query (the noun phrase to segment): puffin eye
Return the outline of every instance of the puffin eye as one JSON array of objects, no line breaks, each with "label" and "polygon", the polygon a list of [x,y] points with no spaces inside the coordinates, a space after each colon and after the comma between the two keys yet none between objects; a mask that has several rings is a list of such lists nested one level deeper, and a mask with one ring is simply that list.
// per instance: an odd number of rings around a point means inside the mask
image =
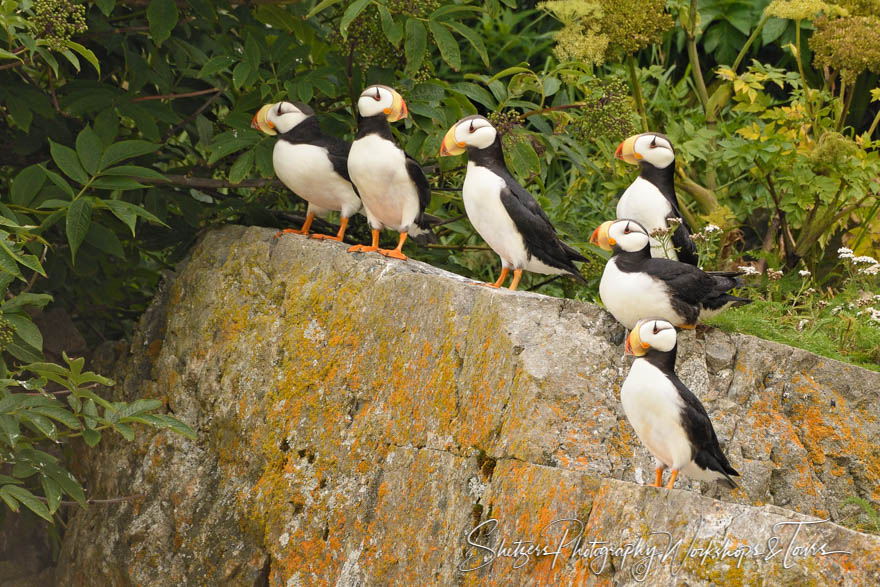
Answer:
[{"label": "puffin eye", "polygon": [[472,120],[469,127],[469,132],[471,133],[475,132],[474,122]]},{"label": "puffin eye", "polygon": [[657,322],[655,321],[653,329],[653,334],[655,334],[656,335],[659,331],[657,324]]},{"label": "puffin eye", "polygon": [[628,222],[624,230],[624,234],[628,234],[631,233],[630,226]]},{"label": "puffin eye", "polygon": [[653,137],[651,143],[649,144],[649,148],[654,149],[652,148],[656,148],[656,137]]},{"label": "puffin eye", "polygon": [[374,98],[376,101],[381,101],[381,95],[379,90],[377,87],[376,92],[376,96],[375,94]]}]

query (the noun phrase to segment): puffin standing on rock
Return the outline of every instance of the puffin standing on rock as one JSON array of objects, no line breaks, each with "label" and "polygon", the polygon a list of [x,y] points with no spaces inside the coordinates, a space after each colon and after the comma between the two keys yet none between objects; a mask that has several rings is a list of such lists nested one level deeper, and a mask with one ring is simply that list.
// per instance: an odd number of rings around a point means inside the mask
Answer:
[{"label": "puffin standing on rock", "polygon": [[308,202],[307,215],[301,230],[286,229],[277,234],[288,233],[308,235],[314,216],[331,211],[340,211],[340,229],[336,236],[313,234],[312,238],[342,241],[350,217],[361,208],[361,201],[349,177],[347,166],[350,143],[324,133],[320,128],[312,109],[302,102],[281,102],[264,105],[253,118],[251,127],[270,135],[279,135],[273,151],[273,165],[276,175],[283,184]]},{"label": "puffin standing on rock", "polygon": [[[392,88],[382,85],[371,85],[362,92],[356,105],[359,114],[357,135],[352,145],[348,160],[348,169],[351,179],[361,196],[367,217],[372,230],[372,242],[370,246],[358,245],[348,248],[349,252],[378,252],[389,257],[405,260],[402,248],[409,233],[415,236],[431,231],[423,216],[425,209],[430,201],[430,188],[424,173],[419,164],[396,144],[389,124],[407,117],[407,107],[401,95]],[[379,249],[379,231],[385,227],[398,231],[400,235],[397,247],[392,250]]]},{"label": "puffin standing on rock", "polygon": [[665,488],[672,489],[679,471],[700,481],[719,481],[731,489],[737,488],[731,476],[740,476],[730,464],[719,446],[716,434],[704,406],[674,372],[677,346],[677,332],[669,321],[658,319],[644,319],[637,322],[626,340],[625,353],[636,357],[620,390],[622,405],[627,418],[641,441],[657,461],[654,487],[662,486],[663,470],[671,468],[671,476]]},{"label": "puffin standing on rock", "polygon": [[485,284],[497,288],[503,284],[510,270],[515,273],[509,289],[516,290],[524,270],[545,274],[569,274],[582,283],[587,283],[573,262],[587,260],[578,251],[561,241],[545,212],[527,190],[516,181],[505,166],[500,135],[484,116],[474,115],[463,118],[450,128],[442,141],[440,156],[457,155],[467,151],[469,160],[462,190],[465,209],[471,223],[484,240],[501,258],[502,268],[500,276],[494,284]]},{"label": "puffin standing on rock", "polygon": [[667,230],[669,218],[679,218],[681,222],[674,231],[671,238],[671,246],[666,246],[657,239],[651,238],[651,256],[676,260],[698,266],[698,259],[695,244],[690,238],[691,230],[680,211],[674,186],[675,164],[675,154],[671,142],[664,135],[657,133],[642,133],[627,138],[618,147],[615,153],[616,158],[640,167],[640,174],[621,196],[616,209],[617,219],[627,218],[637,220],[651,233],[656,230]]},{"label": "puffin standing on rock", "polygon": [[681,328],[694,329],[698,319],[711,317],[729,306],[749,304],[752,300],[728,294],[729,290],[743,286],[737,272],[717,272],[707,273],[692,265],[668,259],[651,257],[650,238],[645,228],[634,220],[624,219],[602,223],[593,233],[589,242],[614,253],[605,267],[599,286],[600,299],[615,318],[627,328],[633,328],[638,320],[648,317],[662,318]]}]

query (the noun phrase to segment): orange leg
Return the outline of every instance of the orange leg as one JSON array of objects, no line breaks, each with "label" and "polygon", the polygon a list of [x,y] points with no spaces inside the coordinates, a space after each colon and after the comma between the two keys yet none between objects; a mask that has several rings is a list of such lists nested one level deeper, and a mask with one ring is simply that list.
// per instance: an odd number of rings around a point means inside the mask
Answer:
[{"label": "orange leg", "polygon": [[402,260],[406,260],[407,258],[402,252],[403,245],[407,238],[408,234],[407,232],[400,232],[399,242],[396,248],[392,250],[383,249],[379,249],[378,252],[383,255],[389,257]]},{"label": "orange leg", "polygon": [[665,485],[666,489],[673,489],[674,483],[677,477],[678,471],[677,469],[672,469],[670,478],[666,486]]},{"label": "orange leg", "polygon": [[341,219],[339,231],[335,237],[333,236],[321,234],[314,234],[310,235],[313,239],[333,240],[338,242],[342,242],[346,229],[347,229],[348,219],[347,217],[342,217]]},{"label": "orange leg", "polygon": [[308,212],[305,221],[300,230],[290,229],[285,229],[275,234],[276,239],[283,234],[291,233],[292,234],[308,235],[309,233],[310,227],[314,218],[314,212]]},{"label": "orange leg", "polygon": [[501,271],[500,275],[497,281],[493,283],[479,283],[479,285],[495,288],[500,288],[506,279],[509,273],[509,269],[505,267]]},{"label": "orange leg", "polygon": [[516,290],[520,281],[522,275],[523,269],[515,269],[514,272],[514,276],[510,286],[509,287],[510,290]]},{"label": "orange leg", "polygon": [[696,324],[682,324],[677,326],[682,329],[693,330],[696,328]]},{"label": "orange leg", "polygon": [[355,245],[347,249],[347,252],[373,252],[379,250],[378,244],[379,240],[379,229],[372,229],[372,243],[370,246],[362,245]]},{"label": "orange leg", "polygon": [[662,487],[663,475],[664,467],[657,467],[655,470],[655,483],[651,486],[656,487]]}]

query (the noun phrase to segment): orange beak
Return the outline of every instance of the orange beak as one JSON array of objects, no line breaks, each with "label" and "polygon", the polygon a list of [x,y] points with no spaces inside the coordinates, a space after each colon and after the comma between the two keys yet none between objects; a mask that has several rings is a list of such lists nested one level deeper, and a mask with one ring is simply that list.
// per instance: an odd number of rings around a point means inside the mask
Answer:
[{"label": "orange beak", "polygon": [[642,157],[639,153],[635,152],[634,147],[635,141],[642,135],[638,134],[630,137],[621,142],[615,152],[615,157],[627,163],[636,165]]},{"label": "orange beak", "polygon": [[625,354],[638,357],[640,356],[644,356],[651,347],[649,343],[643,343],[640,338],[639,331],[645,320],[639,320],[634,327],[626,339],[625,348]]},{"label": "orange beak", "polygon": [[607,251],[611,251],[616,242],[615,240],[609,237],[608,232],[614,221],[606,221],[596,228],[592,234],[589,242]]},{"label": "orange beak", "polygon": [[455,133],[458,122],[447,131],[441,145],[440,156],[446,156],[459,155],[465,151],[465,144],[457,142],[455,138]]},{"label": "orange beak", "polygon": [[270,135],[274,135],[278,133],[274,130],[274,125],[268,118],[268,112],[274,104],[266,104],[255,114],[252,120],[251,127]]},{"label": "orange beak", "polygon": [[408,117],[408,110],[405,102],[400,94],[393,90],[392,89],[393,100],[390,108],[386,109],[385,113],[389,122],[395,122]]}]

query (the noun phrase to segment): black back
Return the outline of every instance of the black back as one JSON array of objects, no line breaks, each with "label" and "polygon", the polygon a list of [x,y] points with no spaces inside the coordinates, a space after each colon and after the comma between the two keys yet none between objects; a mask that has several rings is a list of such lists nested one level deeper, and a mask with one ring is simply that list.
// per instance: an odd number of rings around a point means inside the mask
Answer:
[{"label": "black back", "polygon": [[729,476],[739,476],[738,472],[732,467],[721,449],[715,432],[705,408],[696,396],[683,384],[674,371],[677,349],[677,344],[671,351],[663,352],[652,349],[643,358],[660,370],[675,387],[684,404],[681,410],[681,420],[691,446],[694,461],[702,469],[715,471],[724,475],[726,484],[733,489],[737,485]]},{"label": "black back", "polygon": [[695,266],[699,264],[695,245],[690,237],[692,230],[680,210],[674,186],[674,180],[675,166],[674,162],[664,168],[658,168],[643,160],[639,162],[640,170],[640,177],[655,185],[671,206],[671,213],[667,218],[676,217],[683,221],[672,234],[672,244],[677,249],[678,260]]},{"label": "black back", "polygon": [[559,239],[551,222],[544,211],[530,193],[515,180],[506,167],[504,160],[500,134],[491,145],[483,149],[467,147],[469,160],[475,164],[487,168],[502,179],[505,185],[500,194],[501,201],[524,240],[528,254],[536,257],[547,265],[564,270],[580,281],[587,283],[573,262],[587,260],[582,254]]}]

